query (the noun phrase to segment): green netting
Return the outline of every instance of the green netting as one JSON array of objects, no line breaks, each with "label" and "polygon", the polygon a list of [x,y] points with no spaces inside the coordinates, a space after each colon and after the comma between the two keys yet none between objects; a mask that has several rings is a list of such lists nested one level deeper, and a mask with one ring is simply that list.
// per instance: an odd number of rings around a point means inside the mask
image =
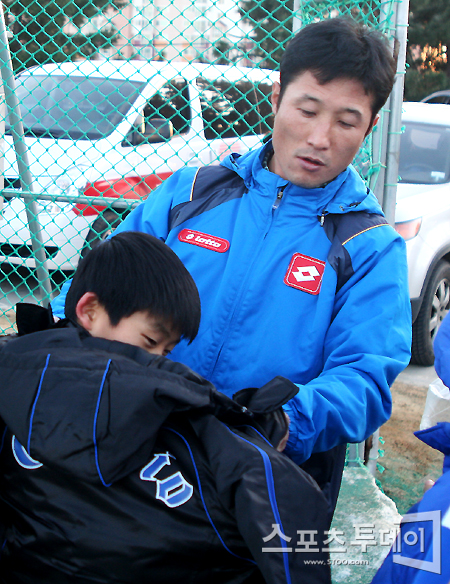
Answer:
[{"label": "green netting", "polygon": [[[21,138],[19,123],[5,106],[0,118],[5,124],[3,167],[4,186],[0,222],[0,324],[2,332],[10,332],[14,325],[14,304],[19,300],[46,303],[75,268],[80,257],[112,230],[131,209],[177,168],[187,165],[217,163],[230,152],[243,152],[261,143],[271,130],[272,114],[269,98],[280,56],[293,31],[315,20],[348,14],[394,37],[396,1],[346,1],[206,0],[135,0],[130,3],[125,0],[7,0],[3,7],[24,134]],[[383,118],[374,135],[362,148],[355,162],[368,184],[373,188],[383,164],[383,141],[379,137],[385,130]],[[14,140],[28,152],[20,152],[18,165]],[[2,68],[3,82],[12,85]]]}]

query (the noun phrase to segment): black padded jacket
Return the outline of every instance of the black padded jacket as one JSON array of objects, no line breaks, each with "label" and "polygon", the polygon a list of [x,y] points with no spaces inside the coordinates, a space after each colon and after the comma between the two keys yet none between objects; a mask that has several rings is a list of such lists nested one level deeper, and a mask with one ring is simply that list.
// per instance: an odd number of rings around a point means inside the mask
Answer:
[{"label": "black padded jacket", "polygon": [[[86,332],[70,325],[11,339],[0,350],[0,420],[2,444],[0,455],[0,518],[3,534],[0,562],[0,582],[11,584],[126,583],[134,584],[211,583],[329,583],[328,553],[322,551],[326,521],[326,500],[312,479],[269,444],[260,421],[289,397],[289,381],[276,379],[277,391],[270,385],[252,393],[252,412],[214,390],[213,386],[182,365],[125,344],[90,337]],[[312,539],[317,545],[297,544]]]}]

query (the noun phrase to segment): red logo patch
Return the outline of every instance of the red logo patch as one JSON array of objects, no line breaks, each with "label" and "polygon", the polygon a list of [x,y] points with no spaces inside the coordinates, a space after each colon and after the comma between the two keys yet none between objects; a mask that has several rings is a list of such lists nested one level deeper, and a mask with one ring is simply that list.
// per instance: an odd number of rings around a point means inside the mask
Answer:
[{"label": "red logo patch", "polygon": [[195,245],[221,253],[228,251],[230,245],[227,240],[200,232],[188,229],[184,229],[178,234],[178,239],[183,242],[189,243]]},{"label": "red logo patch", "polygon": [[292,258],[287,272],[284,279],[284,283],[289,286],[299,289],[314,295],[319,294],[321,286],[324,270],[326,265],[323,261],[297,253],[292,256]]}]

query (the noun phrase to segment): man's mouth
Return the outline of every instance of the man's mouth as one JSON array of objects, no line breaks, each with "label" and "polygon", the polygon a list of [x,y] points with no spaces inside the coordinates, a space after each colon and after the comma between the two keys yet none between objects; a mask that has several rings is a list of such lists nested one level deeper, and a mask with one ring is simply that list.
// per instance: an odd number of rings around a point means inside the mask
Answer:
[{"label": "man's mouth", "polygon": [[318,169],[319,168],[325,166],[325,163],[321,160],[310,157],[299,157],[299,159],[304,167],[310,170]]}]

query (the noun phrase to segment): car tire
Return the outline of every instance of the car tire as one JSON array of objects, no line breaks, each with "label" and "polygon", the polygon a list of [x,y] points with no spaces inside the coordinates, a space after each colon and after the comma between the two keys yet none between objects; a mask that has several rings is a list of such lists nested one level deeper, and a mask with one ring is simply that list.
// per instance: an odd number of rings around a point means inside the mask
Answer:
[{"label": "car tire", "polygon": [[118,226],[123,221],[124,216],[117,213],[111,210],[106,210],[94,221],[89,231],[82,249],[81,254],[82,259],[87,255],[89,251],[98,245],[110,235]]},{"label": "car tire", "polygon": [[413,326],[412,349],[412,362],[419,365],[430,366],[434,364],[434,357],[433,342],[436,334],[443,319],[448,312],[450,305],[450,265],[447,261],[441,260],[436,266],[425,291],[421,307]]}]

